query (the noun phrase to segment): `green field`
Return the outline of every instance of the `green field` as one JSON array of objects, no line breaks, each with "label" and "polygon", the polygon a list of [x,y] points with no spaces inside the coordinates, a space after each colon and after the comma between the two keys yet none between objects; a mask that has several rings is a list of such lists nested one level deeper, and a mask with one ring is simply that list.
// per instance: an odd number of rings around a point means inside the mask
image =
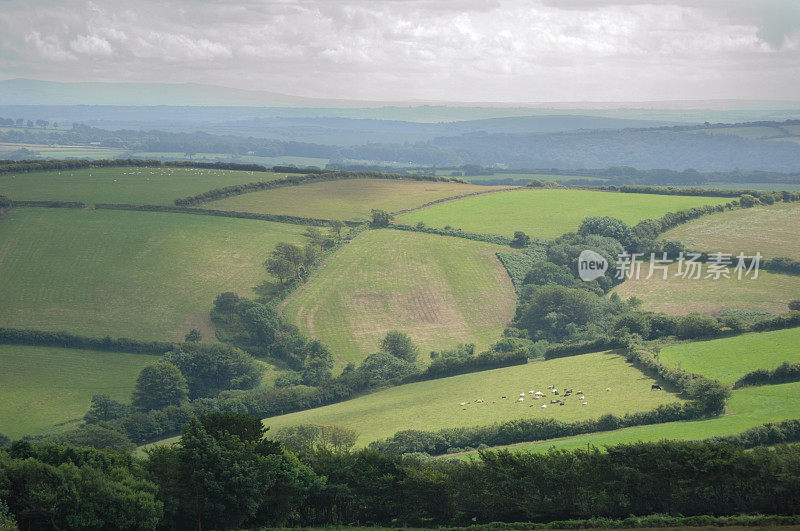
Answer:
[{"label": "green field", "polygon": [[[364,445],[374,440],[391,436],[398,431],[406,429],[436,430],[441,428],[475,426],[523,418],[553,418],[565,421],[595,418],[607,413],[620,414],[647,410],[679,400],[674,394],[650,391],[652,381],[617,355],[610,353],[595,353],[586,355],[529,363],[523,366],[510,367],[404,385],[383,390],[341,403],[267,419],[263,422],[272,429],[298,424],[331,424],[351,427],[359,432],[358,445]],[[547,394],[549,384],[560,388],[569,387],[583,391],[588,405],[582,406],[576,395],[566,398],[566,406],[550,405],[548,399],[532,400],[528,394],[529,390],[540,390]],[[520,393],[526,393],[525,401],[519,404],[516,400]],[[486,403],[474,403],[481,397]],[[470,402],[465,406],[460,406],[460,402]]]},{"label": "green field", "polygon": [[756,369],[773,369],[785,361],[795,363],[800,361],[800,328],[789,329],[759,333],[752,333],[734,337],[672,345],[665,348],[660,352],[660,360],[665,364],[718,379],[726,384],[732,384],[746,373]]},{"label": "green field", "polygon": [[157,356],[29,346],[0,345],[0,433],[13,438],[74,427],[87,411],[92,394],[107,394],[117,400],[125,402],[129,400],[138,373],[147,364],[156,360]]},{"label": "green field", "polygon": [[252,289],[268,277],[261,264],[277,241],[302,241],[302,226],[196,215],[118,211],[21,208],[10,211],[0,222],[0,276],[3,280],[3,295],[0,301],[0,326],[23,327],[66,331],[95,336],[124,336],[142,339],[177,340],[192,328],[199,328],[207,339],[214,336],[208,314],[215,296],[224,291],[234,291],[244,296],[254,296]]},{"label": "green field", "polygon": [[305,333],[326,343],[335,355],[339,369],[349,362],[356,362],[378,350],[378,343],[388,330],[397,329],[408,333],[421,348],[423,359],[429,350],[453,347],[459,343],[475,342],[481,348],[498,339],[515,311],[515,295],[511,281],[495,254],[502,247],[486,243],[420,233],[391,230],[374,230],[362,234],[327,260],[320,271],[290,298],[283,313]]},{"label": "green field", "polygon": [[713,135],[731,135],[751,139],[767,138],[777,136],[785,135],[785,132],[777,128],[769,126],[752,126],[750,127],[732,127],[710,128],[705,128],[695,131],[687,131],[690,133],[697,133]]},{"label": "green field", "polygon": [[249,193],[209,203],[207,207],[215,209],[290,215],[328,219],[368,219],[371,208],[393,212],[415,207],[443,198],[490,190],[490,187],[455,183],[403,180],[368,179],[349,179],[315,183]]},{"label": "green field", "polygon": [[[727,310],[757,311],[775,313],[782,313],[788,311],[788,301],[800,299],[800,277],[796,276],[759,271],[758,278],[744,277],[740,281],[732,271],[729,279],[702,278],[698,280],[686,279],[675,275],[678,268],[674,265],[670,266],[667,280],[663,280],[659,272],[650,280],[646,279],[648,272],[649,264],[644,264],[639,279],[629,279],[613,289],[623,300],[633,296],[643,300],[642,310],[660,312],[672,315],[682,315],[694,312],[715,315]],[[703,268],[703,277],[708,269]]]},{"label": "green field", "polygon": [[798,221],[800,217],[800,203],[779,203],[772,206],[764,206],[723,212],[705,216],[673,228],[662,235],[662,239],[682,241],[690,249],[711,252],[724,252],[736,254],[743,252],[747,255],[754,255],[757,251],[766,257],[782,256],[800,260],[800,237],[798,237]]},{"label": "green field", "polygon": [[174,199],[203,192],[212,189],[237,184],[280,178],[287,174],[187,168],[149,168],[123,167],[119,168],[97,168],[66,171],[51,171],[0,175],[0,194],[18,200],[51,200],[80,201],[88,204],[101,203],[125,203],[171,205]]},{"label": "green field", "polygon": [[583,219],[588,216],[612,216],[631,224],[647,218],[657,218],[668,212],[709,204],[726,203],[728,199],[681,196],[669,196],[649,194],[633,194],[578,190],[539,189],[511,191],[474,197],[433,206],[398,217],[398,222],[412,224],[422,221],[428,226],[441,227],[448,225],[470,232],[492,233],[510,235],[520,229],[535,238],[549,239],[577,229]]},{"label": "green field", "polygon": [[587,444],[598,446],[668,439],[698,440],[714,436],[734,435],[756,426],[769,422],[777,422],[789,419],[800,418],[800,402],[797,398],[800,393],[800,382],[779,385],[745,388],[734,391],[724,415],[709,419],[673,422],[637,427],[531,443],[514,444],[508,448],[518,451],[545,452],[552,448],[561,449],[585,448]]}]

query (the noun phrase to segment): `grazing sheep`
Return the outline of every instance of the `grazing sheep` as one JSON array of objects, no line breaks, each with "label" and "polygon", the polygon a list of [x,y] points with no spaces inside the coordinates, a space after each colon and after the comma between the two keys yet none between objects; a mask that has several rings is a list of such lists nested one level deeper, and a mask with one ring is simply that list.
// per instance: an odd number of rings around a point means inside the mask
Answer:
[{"label": "grazing sheep", "polygon": [[531,390],[527,393],[532,395],[535,394],[535,391],[533,390]]},{"label": "grazing sheep", "polygon": [[554,389],[554,385],[550,385],[546,388],[550,389]]},{"label": "grazing sheep", "polygon": [[461,404],[460,402],[460,406],[465,406],[466,404],[466,402],[462,402]]},{"label": "grazing sheep", "polygon": [[585,397],[582,395],[578,397],[580,400],[584,400]]},{"label": "grazing sheep", "polygon": [[588,405],[588,402],[584,401],[583,403],[582,401],[582,405]]},{"label": "grazing sheep", "polygon": [[611,391],[611,388],[606,388],[605,391]]},{"label": "grazing sheep", "polygon": [[544,404],[540,407],[543,409],[547,407],[547,406],[548,405]]},{"label": "grazing sheep", "polygon": [[525,397],[525,393],[520,393],[520,397],[524,397],[523,398]]},{"label": "grazing sheep", "polygon": [[559,395],[559,392],[556,390],[555,391],[554,389],[553,394],[557,396]]},{"label": "grazing sheep", "polygon": [[550,404],[556,404],[560,402],[559,400],[554,399],[550,401]]},{"label": "grazing sheep", "polygon": [[538,391],[537,392],[536,390],[535,395],[540,396],[544,395],[543,394],[542,392]]},{"label": "grazing sheep", "polygon": [[560,406],[564,406],[566,404],[562,401],[560,401],[559,404]]},{"label": "grazing sheep", "polygon": [[577,394],[582,395],[583,393],[583,391],[578,391]]},{"label": "grazing sheep", "polygon": [[520,398],[516,401],[519,402],[523,402],[524,400],[524,398]]}]

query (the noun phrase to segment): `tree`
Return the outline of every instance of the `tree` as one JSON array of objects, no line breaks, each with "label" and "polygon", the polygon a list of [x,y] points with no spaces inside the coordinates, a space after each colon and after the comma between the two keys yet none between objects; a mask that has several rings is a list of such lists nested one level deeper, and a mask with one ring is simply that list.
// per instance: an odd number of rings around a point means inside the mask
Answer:
[{"label": "tree", "polygon": [[530,244],[531,239],[528,235],[521,231],[516,231],[510,245],[517,248],[523,248]]},{"label": "tree", "polygon": [[132,405],[138,409],[145,411],[164,408],[171,405],[177,405],[186,400],[188,394],[187,381],[177,366],[167,361],[158,361],[147,366],[141,371],[137,379],[135,388],[132,398]]},{"label": "tree", "polygon": [[341,239],[342,234],[342,230],[343,230],[345,226],[344,222],[337,220],[333,220],[330,224],[332,231],[336,234],[337,239]]},{"label": "tree", "polygon": [[232,316],[240,299],[234,292],[223,292],[214,299],[214,311],[229,320]]},{"label": "tree", "polygon": [[10,438],[0,433],[0,447],[2,447],[7,446],[10,442]]},{"label": "tree", "polygon": [[185,335],[185,341],[188,342],[199,342],[203,339],[202,338],[201,332],[197,329],[191,329],[190,332]]},{"label": "tree", "polygon": [[331,370],[333,367],[333,357],[328,349],[324,344],[317,340],[311,340],[303,347],[304,366],[301,372],[302,381],[305,385],[314,386],[318,386],[326,380],[331,379]]},{"label": "tree", "polygon": [[385,211],[380,209],[371,209],[371,216],[372,220],[371,224],[375,227],[387,227],[392,219],[392,215]]},{"label": "tree", "polygon": [[178,369],[187,382],[189,397],[193,399],[203,397],[209,397],[217,395],[221,391],[233,389],[251,389],[260,383],[263,369],[250,355],[235,347],[225,344],[184,343],[175,350],[171,351],[164,355],[163,360]]},{"label": "tree", "polygon": [[413,364],[387,353],[381,352],[368,356],[362,363],[357,370],[367,375],[378,384],[405,377],[417,372],[417,367]]},{"label": "tree", "polygon": [[740,196],[739,202],[741,207],[745,208],[750,208],[758,204],[759,200],[751,194],[744,194]]},{"label": "tree", "polygon": [[387,333],[380,343],[381,350],[407,362],[414,363],[418,355],[418,350],[408,335],[402,332],[394,330]]},{"label": "tree", "polygon": [[127,415],[131,413],[131,407],[112,399],[109,395],[103,394],[96,394],[92,396],[89,410],[84,416],[84,421],[91,424],[100,422],[113,420]]},{"label": "tree", "polygon": [[300,276],[301,266],[307,263],[313,252],[290,243],[284,242],[278,242],[268,258],[264,263],[265,267],[270,274],[279,279],[281,283]]}]

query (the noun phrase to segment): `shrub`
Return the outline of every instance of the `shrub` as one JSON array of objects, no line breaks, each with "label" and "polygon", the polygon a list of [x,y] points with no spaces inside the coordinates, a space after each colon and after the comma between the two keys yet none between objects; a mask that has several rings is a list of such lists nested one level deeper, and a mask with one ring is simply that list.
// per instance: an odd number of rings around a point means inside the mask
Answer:
[{"label": "shrub", "polygon": [[187,399],[188,393],[186,378],[181,373],[178,367],[168,361],[159,361],[146,366],[140,373],[137,379],[132,399],[133,406],[140,410],[145,411],[164,408],[171,405],[178,405]]}]

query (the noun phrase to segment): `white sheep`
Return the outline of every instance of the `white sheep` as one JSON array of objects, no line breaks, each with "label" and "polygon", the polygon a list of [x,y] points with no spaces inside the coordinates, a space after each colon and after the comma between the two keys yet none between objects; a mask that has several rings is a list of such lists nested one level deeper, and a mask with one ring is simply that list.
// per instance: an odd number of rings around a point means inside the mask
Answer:
[{"label": "white sheep", "polygon": [[540,407],[543,409],[544,409],[548,406],[545,404],[544,404]]},{"label": "white sheep", "polygon": [[584,401],[583,403],[582,401],[582,405],[588,405],[588,402]]},{"label": "white sheep", "polygon": [[519,402],[523,402],[524,400],[524,398],[520,398],[516,401]]},{"label": "white sheep", "polygon": [[460,406],[465,406],[466,404],[466,402],[462,402],[461,404],[460,402]]}]

